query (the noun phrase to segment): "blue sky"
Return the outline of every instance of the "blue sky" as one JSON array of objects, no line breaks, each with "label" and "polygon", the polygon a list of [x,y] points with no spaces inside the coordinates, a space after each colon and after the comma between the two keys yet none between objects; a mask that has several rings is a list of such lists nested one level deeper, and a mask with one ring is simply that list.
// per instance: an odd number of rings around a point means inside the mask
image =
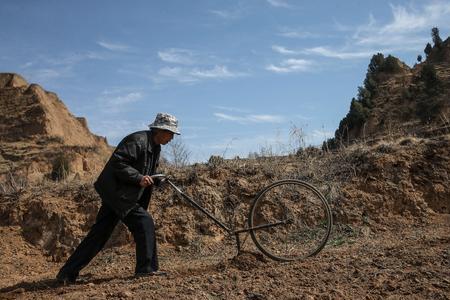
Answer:
[{"label": "blue sky", "polygon": [[266,148],[284,154],[298,144],[298,139],[289,139],[292,128],[301,129],[305,144],[320,144],[326,138],[332,136],[340,121],[348,111],[351,98],[356,95],[358,86],[362,84],[370,57],[377,52],[397,56],[409,65],[413,65],[418,54],[422,54],[426,43],[431,41],[430,32],[433,26],[439,27],[443,40],[448,36],[450,27],[450,1],[368,1],[220,0],[112,1],[68,1],[2,0],[0,4],[0,72],[13,72],[21,74],[28,80],[58,94],[74,115],[86,117],[91,131],[107,138],[113,146],[128,133],[146,128],[157,112],[170,112],[179,118],[182,134],[181,139],[191,153],[191,161],[206,161],[210,155],[241,156]]}]

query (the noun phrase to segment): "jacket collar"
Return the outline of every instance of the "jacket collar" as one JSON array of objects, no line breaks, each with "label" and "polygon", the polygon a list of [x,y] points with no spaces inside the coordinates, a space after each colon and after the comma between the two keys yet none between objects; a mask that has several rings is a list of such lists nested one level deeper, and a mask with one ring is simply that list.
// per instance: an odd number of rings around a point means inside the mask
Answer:
[{"label": "jacket collar", "polygon": [[152,153],[155,150],[156,153],[160,151],[161,147],[160,145],[155,144],[153,137],[154,133],[152,130],[149,130],[147,133],[148,144],[147,151]]}]

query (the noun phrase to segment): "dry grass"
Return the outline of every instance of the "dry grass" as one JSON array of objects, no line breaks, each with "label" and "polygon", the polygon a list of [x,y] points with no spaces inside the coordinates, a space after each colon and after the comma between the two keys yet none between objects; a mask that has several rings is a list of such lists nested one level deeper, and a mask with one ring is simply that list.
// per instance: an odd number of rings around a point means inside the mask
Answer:
[{"label": "dry grass", "polygon": [[0,182],[0,197],[4,196],[7,197],[12,197],[17,198],[28,188],[29,184],[28,180],[25,178],[21,176],[16,175],[10,172],[8,172],[2,182]]}]

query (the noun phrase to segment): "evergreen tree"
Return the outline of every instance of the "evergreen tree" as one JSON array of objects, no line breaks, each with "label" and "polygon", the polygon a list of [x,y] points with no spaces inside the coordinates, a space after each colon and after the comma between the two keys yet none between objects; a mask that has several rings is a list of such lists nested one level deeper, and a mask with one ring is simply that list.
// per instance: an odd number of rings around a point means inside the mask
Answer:
[{"label": "evergreen tree", "polygon": [[357,100],[365,107],[370,108],[372,107],[371,98],[371,92],[367,89],[363,87],[358,87],[358,91]]},{"label": "evergreen tree", "polygon": [[401,67],[399,62],[398,59],[391,55],[388,55],[384,61],[383,65],[381,70],[385,72],[392,73],[397,73],[401,71]]},{"label": "evergreen tree", "polygon": [[425,83],[425,89],[428,94],[433,95],[431,94],[436,94],[438,91],[439,84],[439,80],[437,75],[436,70],[432,64],[426,64],[422,69],[420,75],[421,80]]},{"label": "evergreen tree", "polygon": [[417,57],[417,60],[420,64],[422,61],[422,55],[419,54]]},{"label": "evergreen tree", "polygon": [[373,55],[370,62],[368,67],[368,71],[370,74],[374,74],[381,69],[384,63],[384,55],[381,53],[376,53],[378,54]]},{"label": "evergreen tree", "polygon": [[350,109],[350,110],[347,116],[348,125],[349,129],[356,127],[356,126],[364,124],[364,123],[367,119],[369,114],[369,110],[362,105],[362,103],[353,98],[351,102]]},{"label": "evergreen tree", "polygon": [[424,53],[426,54],[426,58],[429,58],[427,57],[431,54],[432,50],[432,47],[430,43],[427,43],[426,48],[425,46]]},{"label": "evergreen tree", "polygon": [[435,28],[432,28],[432,34],[431,32],[433,42],[435,47],[440,48],[442,44],[442,40],[439,34],[439,29],[437,27],[433,27]]}]

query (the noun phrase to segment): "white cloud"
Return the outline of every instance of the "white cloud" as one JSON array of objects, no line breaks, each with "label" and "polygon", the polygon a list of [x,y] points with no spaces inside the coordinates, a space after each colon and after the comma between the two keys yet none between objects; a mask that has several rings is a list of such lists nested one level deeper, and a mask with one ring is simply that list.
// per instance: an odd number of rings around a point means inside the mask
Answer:
[{"label": "white cloud", "polygon": [[211,69],[195,69],[190,72],[190,75],[197,78],[226,78],[237,77],[242,76],[242,74],[230,72],[226,66],[215,66]]},{"label": "white cloud", "polygon": [[156,75],[151,77],[155,83],[160,84],[169,81],[176,81],[182,83],[193,83],[205,80],[218,79],[227,79],[245,76],[247,75],[246,73],[229,70],[228,66],[221,64],[224,60],[209,54],[201,53],[192,50],[176,48],[169,48],[158,52],[158,55],[162,62],[171,64],[171,66],[165,66],[159,69]]},{"label": "white cloud", "polygon": [[[446,1],[436,1],[417,9],[409,7],[391,5],[392,20],[384,25],[380,23],[370,14],[369,21],[365,24],[358,27],[352,37],[354,41],[357,45],[372,47],[382,47],[387,46],[394,49],[404,50],[410,50],[415,49],[417,52],[417,47],[421,47],[429,38],[431,28],[437,26],[441,28],[450,28],[448,20],[450,19],[450,2]],[[427,33],[426,39],[424,33]]]},{"label": "white cloud", "polygon": [[245,76],[247,75],[245,73],[237,72],[230,71],[227,66],[215,66],[211,68],[198,68],[176,67],[167,67],[161,68],[158,72],[158,76],[154,78],[154,82],[160,83],[164,81],[171,80],[176,81],[182,83],[191,83],[198,82],[203,80],[218,79],[228,79]]},{"label": "white cloud", "polygon": [[312,61],[308,60],[300,59],[286,59],[288,60],[284,60],[277,66],[272,64],[266,67],[266,71],[267,70],[277,73],[284,73],[303,72],[311,70],[312,66],[314,65]]},{"label": "white cloud", "polygon": [[292,8],[292,6],[290,4],[283,0],[267,0],[267,1],[271,6],[283,8]]},{"label": "white cloud", "polygon": [[209,12],[214,15],[223,19],[227,20],[231,20],[236,19],[240,17],[242,13],[239,9],[231,11],[232,10],[210,10]]},{"label": "white cloud", "polygon": [[273,45],[272,48],[274,51],[284,55],[295,55],[300,53],[297,51],[291,50],[284,47],[283,46]]},{"label": "white cloud", "polygon": [[247,110],[240,108],[236,107],[222,106],[211,106],[214,108],[222,110],[229,111],[245,113],[247,112]]},{"label": "white cloud", "polygon": [[101,40],[96,42],[98,43],[97,44],[106,49],[112,51],[129,51],[131,48],[128,46],[123,44],[117,43],[113,43]]},{"label": "white cloud", "polygon": [[[450,29],[450,1],[434,1],[419,8],[415,8],[411,6],[391,5],[392,19],[387,22],[380,22],[374,15],[369,14],[368,19],[365,23],[358,26],[343,25],[335,20],[335,29],[339,31],[350,33],[346,41],[345,45],[333,47],[325,46],[321,46],[304,49],[298,52],[309,55],[317,55],[332,58],[347,60],[352,59],[367,58],[379,52],[383,53],[406,52],[417,52],[421,50],[430,39],[430,32],[431,28],[436,26],[442,29]],[[292,50],[284,49],[286,53]],[[280,48],[278,52],[282,52]]]},{"label": "white cloud", "polygon": [[270,115],[266,114],[260,115],[256,114],[252,114],[241,116],[226,114],[217,112],[213,115],[217,117],[219,121],[229,121],[241,123],[281,123],[285,121],[285,117],[277,115]]},{"label": "white cloud", "polygon": [[279,35],[284,37],[291,38],[296,38],[300,39],[313,38],[318,37],[318,35],[307,31],[295,29],[287,28],[281,28],[280,31]]},{"label": "white cloud", "polygon": [[143,95],[139,92],[133,92],[123,95],[119,95],[115,97],[110,98],[108,102],[111,105],[125,105],[136,102],[142,99]]},{"label": "white cloud", "polygon": [[314,54],[332,58],[344,59],[348,59],[363,58],[370,57],[377,52],[381,52],[384,51],[380,49],[377,51],[372,50],[366,51],[359,51],[349,52],[333,50],[325,47],[315,47],[313,48],[305,49],[302,53],[309,54]]},{"label": "white cloud", "polygon": [[189,65],[195,63],[194,54],[192,51],[185,49],[171,48],[169,49],[163,50],[158,52],[158,55],[161,60],[165,62],[177,64]]},{"label": "white cloud", "polygon": [[34,64],[34,62],[28,62],[26,63],[25,63],[21,65],[20,64],[20,68],[28,68],[33,66]]},{"label": "white cloud", "polygon": [[104,113],[111,114],[122,113],[132,106],[136,103],[142,100],[144,96],[140,91],[136,91],[129,88],[114,87],[109,89],[104,90],[97,99],[95,104],[97,109],[101,108],[101,112]]},{"label": "white cloud", "polygon": [[30,61],[20,65],[23,73],[29,80],[42,84],[48,84],[52,80],[64,77],[70,77],[75,75],[73,69],[75,65],[87,60],[106,59],[106,56],[93,52],[85,52],[83,53],[66,53],[58,55],[49,56],[45,55],[38,55]]},{"label": "white cloud", "polygon": [[214,117],[215,115],[219,120],[223,120],[234,121],[242,122],[246,119],[245,118],[234,116],[222,113],[214,113]]},{"label": "white cloud", "polygon": [[190,83],[198,81],[198,79],[193,77],[189,75],[189,73],[186,69],[179,67],[162,67],[158,72],[159,76],[154,79],[157,82],[161,82],[167,80],[172,80],[177,81],[181,83]]},{"label": "white cloud", "polygon": [[42,56],[38,59],[41,61],[55,66],[72,66],[86,60],[101,60],[106,59],[106,56],[102,54],[94,52],[87,52],[83,53],[67,53],[62,55],[49,57],[47,56]]},{"label": "white cloud", "polygon": [[121,139],[131,132],[146,129],[148,128],[140,122],[134,121],[133,122],[119,118],[112,120],[107,119],[109,118],[99,118],[94,116],[91,118],[89,118],[90,123],[90,127],[94,133],[100,134],[107,137],[108,143],[112,145],[117,145]]},{"label": "white cloud", "polygon": [[253,122],[276,123],[280,123],[284,121],[284,117],[277,115],[249,115],[247,119]]}]

